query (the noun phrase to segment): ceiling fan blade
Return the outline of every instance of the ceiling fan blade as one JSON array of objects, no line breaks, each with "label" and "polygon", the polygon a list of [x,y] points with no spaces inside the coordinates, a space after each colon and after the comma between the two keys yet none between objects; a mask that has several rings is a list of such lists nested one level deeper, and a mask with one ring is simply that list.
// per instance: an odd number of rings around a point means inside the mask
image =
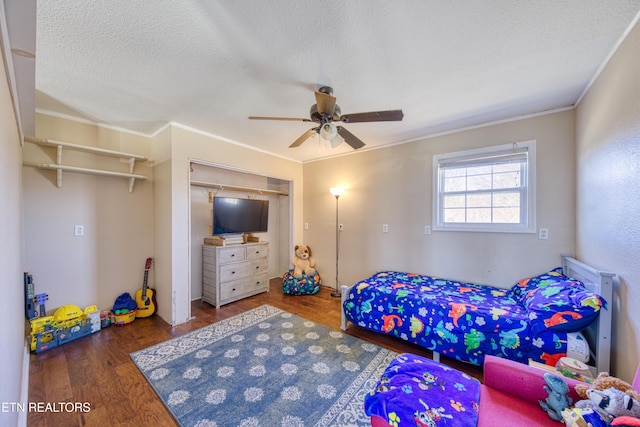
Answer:
[{"label": "ceiling fan blade", "polygon": [[359,113],[341,115],[340,121],[347,123],[367,122],[386,121],[401,121],[403,118],[403,114],[402,110],[390,110],[386,111],[382,111]]},{"label": "ceiling fan blade", "polygon": [[289,148],[293,148],[297,147],[310,138],[313,134],[317,133],[318,128],[317,127],[308,130],[289,146]]},{"label": "ceiling fan blade", "polygon": [[308,122],[312,122],[312,120],[303,118],[297,118],[279,117],[275,117],[253,116],[249,116],[248,119],[255,120],[268,120],[289,121],[297,121]]},{"label": "ceiling fan blade", "polygon": [[337,126],[337,132],[352,148],[357,149],[362,148],[366,144],[350,132],[345,128],[341,126]]},{"label": "ceiling fan blade", "polygon": [[315,94],[318,112],[322,114],[325,114],[332,117],[335,109],[336,99],[334,96],[324,93],[317,91],[316,90]]}]

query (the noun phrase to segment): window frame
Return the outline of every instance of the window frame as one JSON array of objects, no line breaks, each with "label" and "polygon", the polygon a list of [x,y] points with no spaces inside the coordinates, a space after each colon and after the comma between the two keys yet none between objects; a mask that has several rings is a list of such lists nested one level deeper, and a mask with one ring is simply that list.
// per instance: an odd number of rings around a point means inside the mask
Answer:
[{"label": "window frame", "polygon": [[[536,140],[530,140],[521,142],[505,144],[437,155],[433,156],[433,217],[432,230],[437,231],[460,231],[483,232],[514,233],[536,233]],[[472,166],[476,159],[478,165],[485,163],[484,159],[493,155],[508,154],[509,151],[516,153],[526,152],[527,158],[525,169],[525,188],[519,186],[519,191],[525,193],[522,202],[525,206],[520,206],[520,223],[509,224],[505,223],[444,223],[443,201],[441,165],[446,163],[450,164],[454,162],[468,162]],[[465,195],[472,192],[465,189]]]}]

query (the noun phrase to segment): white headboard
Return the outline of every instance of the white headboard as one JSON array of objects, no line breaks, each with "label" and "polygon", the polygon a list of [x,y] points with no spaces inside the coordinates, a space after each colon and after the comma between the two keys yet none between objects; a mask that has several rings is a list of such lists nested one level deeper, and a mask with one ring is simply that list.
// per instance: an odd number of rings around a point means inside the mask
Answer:
[{"label": "white headboard", "polygon": [[615,274],[613,273],[600,271],[577,260],[568,255],[563,255],[563,269],[565,276],[577,279],[584,283],[587,289],[603,297],[607,303],[607,309],[602,309],[596,321],[584,330],[582,331],[590,345],[591,351],[591,360],[589,364],[594,375],[600,372],[610,372],[610,366],[611,338],[612,318],[611,311],[612,310],[613,286]]}]

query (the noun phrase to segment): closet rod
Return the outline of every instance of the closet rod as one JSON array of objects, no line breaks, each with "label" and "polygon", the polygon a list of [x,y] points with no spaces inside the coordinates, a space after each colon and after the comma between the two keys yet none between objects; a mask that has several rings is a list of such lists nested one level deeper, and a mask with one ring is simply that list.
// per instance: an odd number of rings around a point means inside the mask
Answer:
[{"label": "closet rod", "polygon": [[258,194],[288,196],[288,193],[280,191],[271,190],[254,188],[246,187],[242,187],[231,185],[227,185],[210,183],[199,181],[192,181],[189,183],[193,186],[221,190],[225,190],[243,192]]}]

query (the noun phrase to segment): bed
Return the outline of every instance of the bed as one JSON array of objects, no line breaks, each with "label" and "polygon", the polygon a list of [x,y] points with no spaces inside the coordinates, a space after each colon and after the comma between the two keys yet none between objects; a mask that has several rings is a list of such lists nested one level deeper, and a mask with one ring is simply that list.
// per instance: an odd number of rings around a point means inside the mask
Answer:
[{"label": "bed", "polygon": [[520,280],[510,289],[506,289],[471,283],[465,283],[417,274],[392,271],[379,272],[351,286],[342,286],[342,329],[346,330],[350,322],[356,326],[393,336],[432,350],[434,361],[443,355],[481,366],[485,355],[489,354],[525,363],[530,360],[554,366],[560,358],[568,355],[589,364],[592,374],[609,370],[610,356],[611,312],[607,305],[611,303],[614,274],[597,270],[565,254],[562,258],[562,266],[539,275]]}]

